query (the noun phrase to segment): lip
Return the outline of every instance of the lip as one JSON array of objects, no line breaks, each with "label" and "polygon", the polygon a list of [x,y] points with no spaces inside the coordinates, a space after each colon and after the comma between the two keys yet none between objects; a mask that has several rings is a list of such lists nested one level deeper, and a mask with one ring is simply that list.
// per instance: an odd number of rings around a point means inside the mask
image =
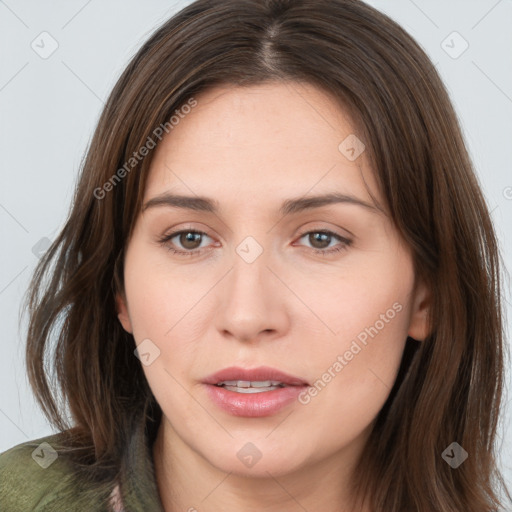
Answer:
[{"label": "lip", "polygon": [[[233,416],[250,417],[263,417],[275,414],[298,399],[299,395],[309,384],[302,379],[269,367],[260,367],[252,369],[247,369],[236,367],[230,367],[215,373],[206,378],[203,383],[210,399],[220,408]],[[231,391],[216,385],[220,382],[232,380],[259,381],[274,380],[282,383],[287,386],[269,391],[247,394]]]},{"label": "lip", "polygon": [[264,381],[269,380],[278,381],[289,386],[298,386],[309,385],[306,381],[300,378],[283,372],[274,368],[264,366],[253,368],[254,369],[246,369],[239,367],[232,367],[226,368],[215,373],[204,379],[203,383],[215,385],[220,382],[233,380],[256,381]]}]

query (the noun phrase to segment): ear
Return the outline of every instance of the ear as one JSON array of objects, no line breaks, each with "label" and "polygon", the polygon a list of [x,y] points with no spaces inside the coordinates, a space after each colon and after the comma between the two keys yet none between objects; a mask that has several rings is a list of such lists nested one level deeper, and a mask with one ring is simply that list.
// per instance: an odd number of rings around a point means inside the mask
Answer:
[{"label": "ear", "polygon": [[430,333],[430,327],[428,324],[428,315],[431,305],[431,292],[425,283],[421,280],[416,283],[414,291],[414,298],[412,307],[408,332],[408,336],[419,341],[424,341]]},{"label": "ear", "polygon": [[126,300],[123,295],[118,292],[115,299],[116,303],[116,310],[118,314],[118,318],[124,329],[129,333],[133,334],[133,331],[126,302]]}]

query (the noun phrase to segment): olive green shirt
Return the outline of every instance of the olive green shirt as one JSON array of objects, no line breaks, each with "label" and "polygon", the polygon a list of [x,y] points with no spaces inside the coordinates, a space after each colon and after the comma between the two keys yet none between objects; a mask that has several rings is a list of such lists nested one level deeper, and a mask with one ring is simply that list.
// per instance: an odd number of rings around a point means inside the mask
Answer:
[{"label": "olive green shirt", "polygon": [[[127,448],[124,463],[125,470],[117,483],[102,485],[76,477],[68,458],[58,450],[60,433],[20,444],[0,454],[0,512],[73,512],[120,511],[163,512],[163,508],[158,492],[154,471],[151,442],[144,423],[133,432]],[[111,495],[119,489],[122,505],[113,506]]]}]

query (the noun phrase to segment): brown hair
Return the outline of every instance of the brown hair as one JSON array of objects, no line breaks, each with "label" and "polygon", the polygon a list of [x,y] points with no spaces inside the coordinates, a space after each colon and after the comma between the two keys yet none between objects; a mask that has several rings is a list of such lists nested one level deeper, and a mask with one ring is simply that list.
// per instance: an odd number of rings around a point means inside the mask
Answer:
[{"label": "brown hair", "polygon": [[[123,255],[138,215],[153,151],[127,169],[125,164],[186,101],[216,84],[251,85],[269,81],[308,82],[328,92],[354,117],[392,220],[412,251],[416,271],[432,290],[431,335],[412,350],[414,340],[409,339],[396,383],[375,424],[354,481],[354,491],[368,500],[373,511],[489,512],[498,508],[500,487],[510,497],[496,464],[495,443],[504,376],[504,350],[500,287],[500,258],[490,215],[473,170],[452,105],[437,72],[418,44],[390,18],[358,0],[198,0],[180,11],[155,32],[133,58],[114,87],[102,114],[87,153],[67,223],[35,271],[28,299],[30,318],[26,353],[29,379],[40,404],[55,428],[70,433],[66,441],[70,454],[82,469],[100,479],[118,472],[129,434],[137,417],[161,414],[134,351],[134,338],[123,330],[116,316],[115,293],[123,291]],[[469,453],[468,460],[453,470],[440,455],[454,441]],[[123,165],[126,172],[108,188],[104,186]],[[54,369],[56,382],[50,382],[48,367]]]}]

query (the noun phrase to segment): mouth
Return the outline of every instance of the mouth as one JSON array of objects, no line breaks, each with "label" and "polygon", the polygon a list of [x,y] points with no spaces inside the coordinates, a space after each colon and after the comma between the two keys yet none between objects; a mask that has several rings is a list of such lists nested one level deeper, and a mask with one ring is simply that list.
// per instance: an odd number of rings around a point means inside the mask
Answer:
[{"label": "mouth", "polygon": [[252,369],[247,369],[236,367],[232,367],[226,368],[215,373],[206,378],[203,383],[223,387],[228,390],[240,393],[258,393],[275,390],[279,388],[297,386],[307,386],[309,385],[305,380],[300,378],[270,367],[264,366]]},{"label": "mouth", "polygon": [[203,381],[208,396],[215,405],[231,415],[251,418],[269,416],[277,413],[297,401],[298,397],[309,384],[305,380],[270,367],[260,367],[252,369],[246,369],[235,367],[230,367],[211,375]]}]

